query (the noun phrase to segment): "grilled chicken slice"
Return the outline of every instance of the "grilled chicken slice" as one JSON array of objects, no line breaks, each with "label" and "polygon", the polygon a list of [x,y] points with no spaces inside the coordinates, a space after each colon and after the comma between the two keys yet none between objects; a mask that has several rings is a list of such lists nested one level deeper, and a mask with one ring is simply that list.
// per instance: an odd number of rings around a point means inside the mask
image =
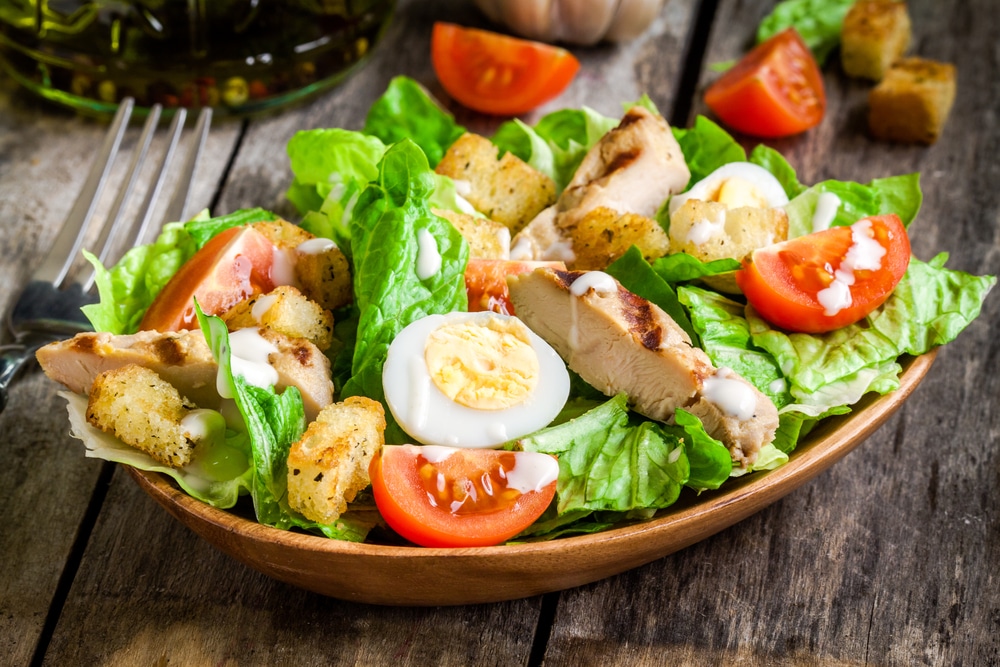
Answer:
[{"label": "grilled chicken slice", "polygon": [[[134,364],[151,369],[199,407],[217,409],[221,401],[216,382],[218,367],[200,329],[164,333],[148,331],[118,336],[106,333],[81,333],[71,339],[50,344],[39,349],[36,356],[46,375],[78,394],[89,394],[94,378],[102,372]],[[312,421],[322,408],[331,403],[333,390],[328,359],[311,343],[303,339],[292,338],[264,329],[261,336],[276,347],[279,352],[270,354],[268,361],[278,373],[277,391],[294,385],[301,391],[307,418]]]},{"label": "grilled chicken slice", "polygon": [[512,247],[512,259],[565,260],[575,226],[587,213],[601,207],[624,214],[628,212],[652,218],[671,194],[682,192],[691,177],[680,147],[664,118],[636,105],[626,112],[618,126],[612,129],[591,148],[555,204],[538,215],[515,237]]},{"label": "grilled chicken slice", "polygon": [[610,276],[601,272],[571,272],[542,268],[529,273],[508,277],[509,293],[519,318],[547,341],[584,380],[610,397],[624,391],[636,411],[655,420],[670,421],[678,407],[700,417],[708,434],[724,443],[738,466],[752,465],[761,447],[773,440],[778,423],[778,412],[770,399],[744,379],[728,369],[715,369],[705,352],[693,346],[688,335],[659,307],[625,289]]}]

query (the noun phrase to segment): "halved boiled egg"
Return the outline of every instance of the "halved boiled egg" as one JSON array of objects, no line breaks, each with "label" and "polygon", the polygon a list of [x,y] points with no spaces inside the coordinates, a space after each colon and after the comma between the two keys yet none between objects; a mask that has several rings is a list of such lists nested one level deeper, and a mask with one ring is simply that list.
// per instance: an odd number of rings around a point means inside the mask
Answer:
[{"label": "halved boiled egg", "polygon": [[766,169],[756,164],[748,162],[731,162],[717,169],[694,185],[684,193],[673,196],[670,200],[668,210],[671,215],[690,199],[726,204],[730,208],[746,207],[773,208],[785,205],[789,200],[783,187],[774,175]]},{"label": "halved boiled egg", "polygon": [[405,327],[390,344],[382,376],[386,402],[393,416],[405,432],[422,444],[464,447],[494,447],[547,426],[562,409],[569,395],[569,376],[563,361],[551,347],[517,318],[490,312],[476,312],[426,316]]}]

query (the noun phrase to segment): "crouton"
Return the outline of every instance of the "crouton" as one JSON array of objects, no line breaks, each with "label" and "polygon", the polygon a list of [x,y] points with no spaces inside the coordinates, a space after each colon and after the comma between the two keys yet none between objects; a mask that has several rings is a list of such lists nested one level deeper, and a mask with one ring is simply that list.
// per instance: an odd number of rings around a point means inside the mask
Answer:
[{"label": "crouton", "polygon": [[306,297],[297,289],[291,286],[279,286],[266,295],[256,295],[237,304],[221,315],[230,330],[259,326],[267,327],[293,338],[305,338],[324,351],[330,348],[333,338],[333,317],[331,313]]},{"label": "crouton", "polygon": [[86,418],[90,424],[115,436],[123,442],[147,454],[157,461],[169,467],[180,468],[189,464],[194,454],[195,442],[188,434],[181,421],[197,407],[153,371],[138,365],[131,364],[99,374],[95,379],[90,392]]},{"label": "crouton", "polygon": [[449,221],[465,239],[469,246],[470,258],[479,259],[496,259],[503,260],[509,258],[511,236],[509,228],[500,223],[489,219],[442,209],[433,209],[433,213]]},{"label": "crouton", "polygon": [[504,225],[515,235],[542,210],[556,201],[556,185],[551,179],[509,152],[498,160],[498,148],[484,137],[467,132],[452,145],[436,168],[437,173],[448,176],[456,181],[460,193],[479,212]]},{"label": "crouton", "polygon": [[328,310],[334,310],[349,303],[353,295],[349,264],[346,257],[332,240],[319,238],[294,224],[283,220],[254,223],[254,228],[269,239],[277,248],[294,253],[294,276],[305,295]]},{"label": "crouton", "polygon": [[310,424],[300,440],[291,446],[288,457],[288,500],[291,507],[311,520],[323,523],[333,523],[347,508],[347,503],[353,501],[357,493],[369,485],[368,467],[373,457],[384,444],[385,414],[380,402],[364,397],[349,397],[342,402],[329,405],[321,411],[316,421]]},{"label": "crouton", "polygon": [[661,257],[669,250],[669,238],[657,221],[634,213],[620,213],[605,207],[598,207],[589,212],[572,227],[565,230],[572,242],[573,259],[565,263],[570,270],[602,270],[627,252],[631,246],[636,245],[648,261]]},{"label": "crouton", "polygon": [[954,65],[914,57],[900,60],[891,67],[885,77],[869,94],[869,128],[875,138],[888,141],[932,144],[938,139],[952,107],[956,93],[955,70]]},{"label": "crouton", "polygon": [[882,80],[891,65],[904,54],[909,45],[911,36],[911,24],[905,3],[886,0],[860,0],[851,7],[844,18],[841,35],[841,59],[844,70],[848,75],[878,81]]},{"label": "crouton", "polygon": [[[730,209],[723,203],[688,199],[670,218],[669,240],[671,254],[682,252],[689,254],[704,262],[727,258],[741,261],[747,258],[755,249],[788,239],[788,217],[782,208],[739,207]],[[731,293],[740,293],[732,274],[706,277],[703,281],[717,289]]]}]

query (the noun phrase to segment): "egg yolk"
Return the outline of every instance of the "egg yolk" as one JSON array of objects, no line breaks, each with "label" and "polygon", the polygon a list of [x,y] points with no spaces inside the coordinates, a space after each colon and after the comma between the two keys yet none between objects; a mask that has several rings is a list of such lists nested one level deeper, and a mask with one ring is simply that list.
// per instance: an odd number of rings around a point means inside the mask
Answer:
[{"label": "egg yolk", "polygon": [[452,401],[469,408],[483,410],[502,410],[521,403],[533,392],[539,381],[539,361],[524,324],[515,319],[490,318],[482,322],[465,322],[443,325],[428,336],[424,352],[426,366],[433,383]]},{"label": "egg yolk", "polygon": [[766,197],[748,180],[737,177],[725,179],[719,188],[714,200],[731,208],[735,208],[747,206],[759,208],[769,208]]}]

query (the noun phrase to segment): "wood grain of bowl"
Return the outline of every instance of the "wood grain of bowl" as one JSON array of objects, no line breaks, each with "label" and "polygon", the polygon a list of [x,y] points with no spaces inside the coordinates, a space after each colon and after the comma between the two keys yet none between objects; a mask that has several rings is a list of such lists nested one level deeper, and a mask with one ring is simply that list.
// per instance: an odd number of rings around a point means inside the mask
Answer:
[{"label": "wood grain of bowl", "polygon": [[586,584],[656,560],[698,542],[750,516],[817,476],[860,444],[900,407],[931,368],[936,352],[904,360],[900,389],[885,396],[866,395],[851,414],[826,420],[796,448],[787,464],[773,471],[752,474],[727,482],[720,491],[683,495],[679,503],[658,513],[654,519],[602,532],[536,543],[474,548],[440,549],[351,543],[275,529],[200,502],[179,490],[167,477],[126,467],[139,486],[185,525],[226,554],[271,577],[320,594],[346,600],[383,605],[420,606],[484,603],[527,597]]}]

